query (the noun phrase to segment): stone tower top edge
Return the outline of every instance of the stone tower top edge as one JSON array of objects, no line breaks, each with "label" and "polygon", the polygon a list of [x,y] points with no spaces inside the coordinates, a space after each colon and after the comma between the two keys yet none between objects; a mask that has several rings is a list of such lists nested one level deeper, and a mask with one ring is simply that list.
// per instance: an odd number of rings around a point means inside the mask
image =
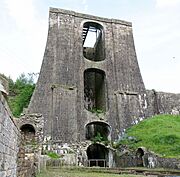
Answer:
[{"label": "stone tower top edge", "polygon": [[67,10],[59,8],[56,8],[50,7],[49,10],[50,13],[58,13],[71,15],[77,17],[83,18],[85,19],[89,19],[93,20],[100,21],[108,23],[114,23],[123,25],[127,26],[132,27],[132,24],[133,23],[122,20],[116,19],[112,19],[101,17],[96,16],[87,14],[79,13],[71,10]]}]

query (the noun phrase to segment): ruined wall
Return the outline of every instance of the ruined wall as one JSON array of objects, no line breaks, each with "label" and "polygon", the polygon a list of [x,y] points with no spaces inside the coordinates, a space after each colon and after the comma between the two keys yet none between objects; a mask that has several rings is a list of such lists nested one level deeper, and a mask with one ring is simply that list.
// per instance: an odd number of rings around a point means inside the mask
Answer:
[{"label": "ruined wall", "polygon": [[0,176],[3,177],[16,177],[17,173],[17,156],[19,148],[18,147],[20,134],[17,127],[16,126],[13,121],[12,116],[11,114],[5,98],[6,94],[0,91]]},{"label": "ruined wall", "polygon": [[26,130],[26,128],[28,132],[28,125],[30,125],[34,130],[34,139],[33,143],[39,144],[43,144],[42,143],[44,139],[43,133],[44,125],[44,119],[41,114],[24,114],[23,116],[22,114],[20,118],[15,120],[16,122],[16,124],[21,131],[21,135],[22,133],[22,127],[26,127],[23,129]]},{"label": "ruined wall", "polygon": [[[144,153],[139,156],[137,153],[137,151],[130,151],[126,150],[126,153],[123,153],[119,151],[116,151],[116,155],[115,153],[114,158],[116,165],[116,167],[140,167],[153,168],[176,169],[180,170],[180,160],[175,158],[170,158],[160,157],[156,154],[147,150],[144,148],[142,148],[143,149],[142,152]],[[141,148],[137,148],[140,149],[141,149]]]},{"label": "ruined wall", "polygon": [[[107,122],[112,128],[111,137],[114,139],[118,138],[118,135],[123,132],[125,128],[129,127],[137,119],[142,119],[147,116],[146,113],[146,106],[145,89],[138,65],[134,44],[131,23],[119,20],[103,18],[93,16],[60,9],[50,8],[49,21],[49,30],[45,52],[39,78],[29,106],[29,113],[41,113],[45,120],[45,127],[44,132],[45,136],[50,136],[54,141],[71,142],[81,141],[85,140],[85,128],[86,124],[92,121],[100,120],[100,117],[85,109],[84,90],[84,72],[88,69],[100,70],[105,73],[106,98],[103,105],[106,105],[106,110],[101,117],[101,120]],[[101,61],[97,59],[94,61],[87,59],[83,56],[83,49],[82,40],[83,24],[86,22],[90,22],[102,26],[103,34],[103,41],[99,47],[103,47],[105,52],[105,59]]]},{"label": "ruined wall", "polygon": [[44,120],[41,114],[24,114],[26,115],[22,115],[19,119],[16,119],[16,123],[21,133],[21,144],[19,145],[18,160],[18,173],[19,177],[23,176],[30,177],[34,176],[38,172],[40,167],[39,162],[41,153],[42,143],[44,139],[43,132],[44,124]]},{"label": "ruined wall", "polygon": [[151,116],[157,114],[172,114],[179,115],[180,113],[180,94],[168,93],[162,92],[158,92],[154,90],[147,90],[146,93],[147,93],[148,101],[148,108],[149,116]]},{"label": "ruined wall", "polygon": [[17,170],[17,177],[34,177],[35,175],[36,170],[34,165],[35,161],[34,159],[34,155],[33,155],[30,157],[26,156],[25,151],[24,143],[22,141],[19,145],[19,150],[17,158],[18,157],[17,163],[18,167]]},{"label": "ruined wall", "polygon": [[[37,164],[38,160],[34,160],[34,150],[31,157],[26,155],[26,148],[24,144],[24,140],[20,130],[18,129],[18,125],[21,126],[23,122],[25,123],[23,118],[21,119],[13,119],[11,112],[7,103],[8,84],[7,80],[3,79],[3,81],[4,82],[0,82],[0,177],[31,177],[35,175],[35,170],[37,171],[38,170],[34,168],[38,166]],[[42,136],[43,130],[42,132],[43,122],[42,124],[43,118],[42,119],[40,115],[33,115],[33,122],[38,123],[37,127],[38,137],[37,139],[42,141]],[[31,123],[28,118],[27,120],[26,118],[26,123]],[[19,124],[17,123],[19,120]],[[31,117],[32,119],[32,114]],[[34,148],[34,143],[33,146]],[[0,80],[1,81],[1,77]]]}]

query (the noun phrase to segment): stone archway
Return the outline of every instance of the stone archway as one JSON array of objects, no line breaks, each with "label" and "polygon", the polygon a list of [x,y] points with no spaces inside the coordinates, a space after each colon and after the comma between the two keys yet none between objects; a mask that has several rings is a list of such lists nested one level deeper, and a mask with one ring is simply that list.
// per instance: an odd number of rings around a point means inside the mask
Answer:
[{"label": "stone archway", "polygon": [[102,141],[106,141],[110,140],[111,127],[110,127],[108,123],[100,121],[93,121],[89,123],[85,126],[86,130],[86,139],[89,140],[93,140],[96,136],[100,135],[102,139]]},{"label": "stone archway", "polygon": [[109,154],[108,150],[104,145],[98,144],[91,144],[87,149],[88,165],[89,166],[91,167],[94,166],[106,167],[108,163],[108,154]]},{"label": "stone archway", "polygon": [[143,167],[144,165],[143,164],[143,160],[144,152],[142,148],[138,148],[138,150],[136,152],[136,165],[139,167]]},{"label": "stone archway", "polygon": [[26,143],[31,143],[35,141],[35,129],[33,125],[29,124],[25,124],[20,127],[20,128],[22,136],[22,138],[23,138],[25,143],[28,144]]}]

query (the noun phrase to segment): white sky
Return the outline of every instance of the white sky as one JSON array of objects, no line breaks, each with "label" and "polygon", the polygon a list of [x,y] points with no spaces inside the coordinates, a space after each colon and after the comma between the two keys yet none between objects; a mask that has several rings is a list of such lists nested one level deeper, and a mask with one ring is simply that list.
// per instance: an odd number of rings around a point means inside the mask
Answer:
[{"label": "white sky", "polygon": [[142,76],[147,89],[153,89],[160,91],[180,93],[180,21],[180,0],[98,0],[100,1],[94,0],[0,0],[0,72],[15,79],[22,73],[39,72],[45,48],[48,28],[48,20],[49,6],[54,7],[67,9],[89,14],[110,18],[114,18],[129,21],[133,23],[133,30],[136,50]]}]

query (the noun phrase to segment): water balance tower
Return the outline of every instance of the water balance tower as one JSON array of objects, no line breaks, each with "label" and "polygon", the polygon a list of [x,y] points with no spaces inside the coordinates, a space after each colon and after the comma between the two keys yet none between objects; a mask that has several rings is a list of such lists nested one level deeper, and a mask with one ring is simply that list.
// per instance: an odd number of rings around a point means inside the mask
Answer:
[{"label": "water balance tower", "polygon": [[144,85],[139,68],[136,55],[132,30],[132,23],[120,20],[103,18],[50,7],[49,22],[49,28],[47,42],[43,61],[38,81],[32,98],[29,107],[29,113],[41,113],[45,119],[44,136],[49,137],[55,142],[69,143],[78,142],[82,142],[100,134],[106,138],[115,140],[128,127],[146,116],[145,111],[147,106],[145,97],[146,93]]}]

